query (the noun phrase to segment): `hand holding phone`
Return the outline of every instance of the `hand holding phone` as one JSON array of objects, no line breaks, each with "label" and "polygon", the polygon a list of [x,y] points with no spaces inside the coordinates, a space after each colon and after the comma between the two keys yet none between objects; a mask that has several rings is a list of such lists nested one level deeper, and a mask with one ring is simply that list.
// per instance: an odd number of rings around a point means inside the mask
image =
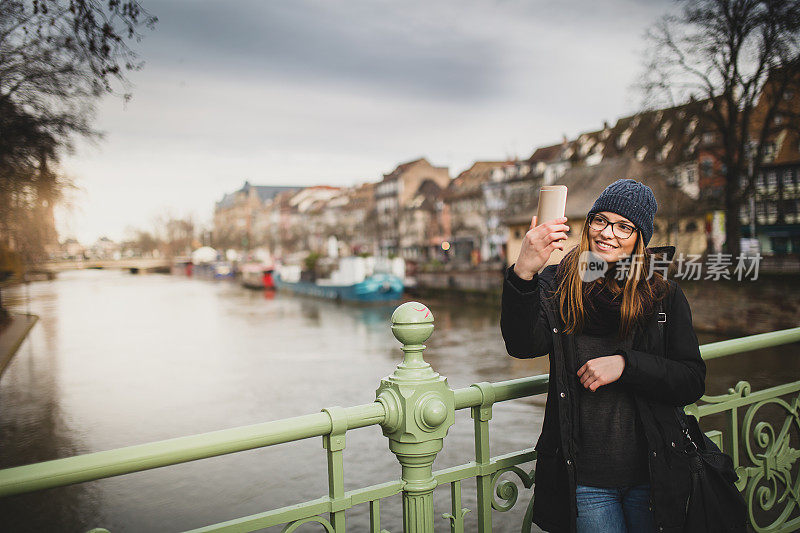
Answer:
[{"label": "hand holding phone", "polygon": [[[523,240],[518,258],[514,266],[514,271],[520,278],[529,280],[546,265],[553,251],[557,249],[562,250],[570,228],[566,225],[567,219],[564,215],[566,202],[567,187],[562,185],[556,186],[544,186],[540,191],[538,214],[533,217],[530,227]],[[544,224],[537,225],[538,220],[545,220]]]},{"label": "hand holding phone", "polygon": [[564,241],[567,237],[566,231],[570,229],[566,224],[567,218],[562,217],[537,226],[537,216],[533,216],[531,228],[526,234],[523,240],[519,256],[514,266],[514,271],[520,278],[529,280],[546,265],[553,251],[557,249],[564,250]]}]

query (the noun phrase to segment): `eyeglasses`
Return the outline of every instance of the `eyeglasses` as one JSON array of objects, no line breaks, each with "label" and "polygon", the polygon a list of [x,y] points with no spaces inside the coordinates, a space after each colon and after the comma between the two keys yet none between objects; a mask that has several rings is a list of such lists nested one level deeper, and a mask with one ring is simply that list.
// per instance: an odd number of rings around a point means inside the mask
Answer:
[{"label": "eyeglasses", "polygon": [[598,232],[604,230],[609,225],[611,225],[613,234],[620,239],[626,239],[630,237],[637,228],[629,223],[622,221],[612,223],[601,215],[592,215],[589,221],[590,228]]}]

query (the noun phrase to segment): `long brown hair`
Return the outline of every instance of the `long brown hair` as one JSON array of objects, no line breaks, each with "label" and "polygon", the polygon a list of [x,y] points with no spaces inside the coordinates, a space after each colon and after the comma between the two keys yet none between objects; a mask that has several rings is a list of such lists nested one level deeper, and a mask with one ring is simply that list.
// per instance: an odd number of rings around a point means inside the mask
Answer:
[{"label": "long brown hair", "polygon": [[583,226],[579,243],[568,252],[557,267],[556,279],[560,280],[552,297],[558,300],[558,308],[565,327],[565,333],[574,333],[582,330],[585,321],[584,302],[596,284],[608,284],[608,290],[615,297],[622,292],[623,296],[620,308],[620,327],[618,334],[620,339],[625,338],[643,318],[651,316],[657,302],[665,296],[669,285],[663,275],[656,271],[647,280],[648,272],[647,265],[651,264],[652,254],[645,246],[638,230],[631,261],[622,286],[615,276],[603,276],[591,282],[583,282],[579,268],[581,254],[590,250],[589,233],[589,216]]}]

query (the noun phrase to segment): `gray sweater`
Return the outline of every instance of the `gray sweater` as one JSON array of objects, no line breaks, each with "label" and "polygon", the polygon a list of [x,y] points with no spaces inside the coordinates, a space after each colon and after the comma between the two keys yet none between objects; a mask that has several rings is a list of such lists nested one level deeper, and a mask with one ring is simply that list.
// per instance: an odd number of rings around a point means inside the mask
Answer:
[{"label": "gray sweater", "polygon": [[[578,396],[579,408],[579,438],[580,445],[577,461],[577,484],[599,487],[620,487],[648,483],[647,448],[645,437],[637,416],[635,403],[632,394],[621,384],[615,382],[599,387],[594,393],[582,387]],[[598,336],[579,333],[575,335],[577,370],[590,359],[617,353],[620,347],[631,347],[632,337],[621,342],[612,335]]]}]

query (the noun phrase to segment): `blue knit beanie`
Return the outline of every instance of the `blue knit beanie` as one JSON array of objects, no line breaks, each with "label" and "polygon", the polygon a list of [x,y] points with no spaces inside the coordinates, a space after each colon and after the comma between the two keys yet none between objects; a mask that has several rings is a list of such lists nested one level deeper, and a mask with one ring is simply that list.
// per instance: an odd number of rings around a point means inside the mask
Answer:
[{"label": "blue knit beanie", "polygon": [[597,199],[587,215],[594,213],[605,211],[613,212],[630,220],[640,231],[645,247],[649,242],[653,233],[653,220],[658,207],[653,191],[647,185],[632,179],[619,179],[607,187]]}]

